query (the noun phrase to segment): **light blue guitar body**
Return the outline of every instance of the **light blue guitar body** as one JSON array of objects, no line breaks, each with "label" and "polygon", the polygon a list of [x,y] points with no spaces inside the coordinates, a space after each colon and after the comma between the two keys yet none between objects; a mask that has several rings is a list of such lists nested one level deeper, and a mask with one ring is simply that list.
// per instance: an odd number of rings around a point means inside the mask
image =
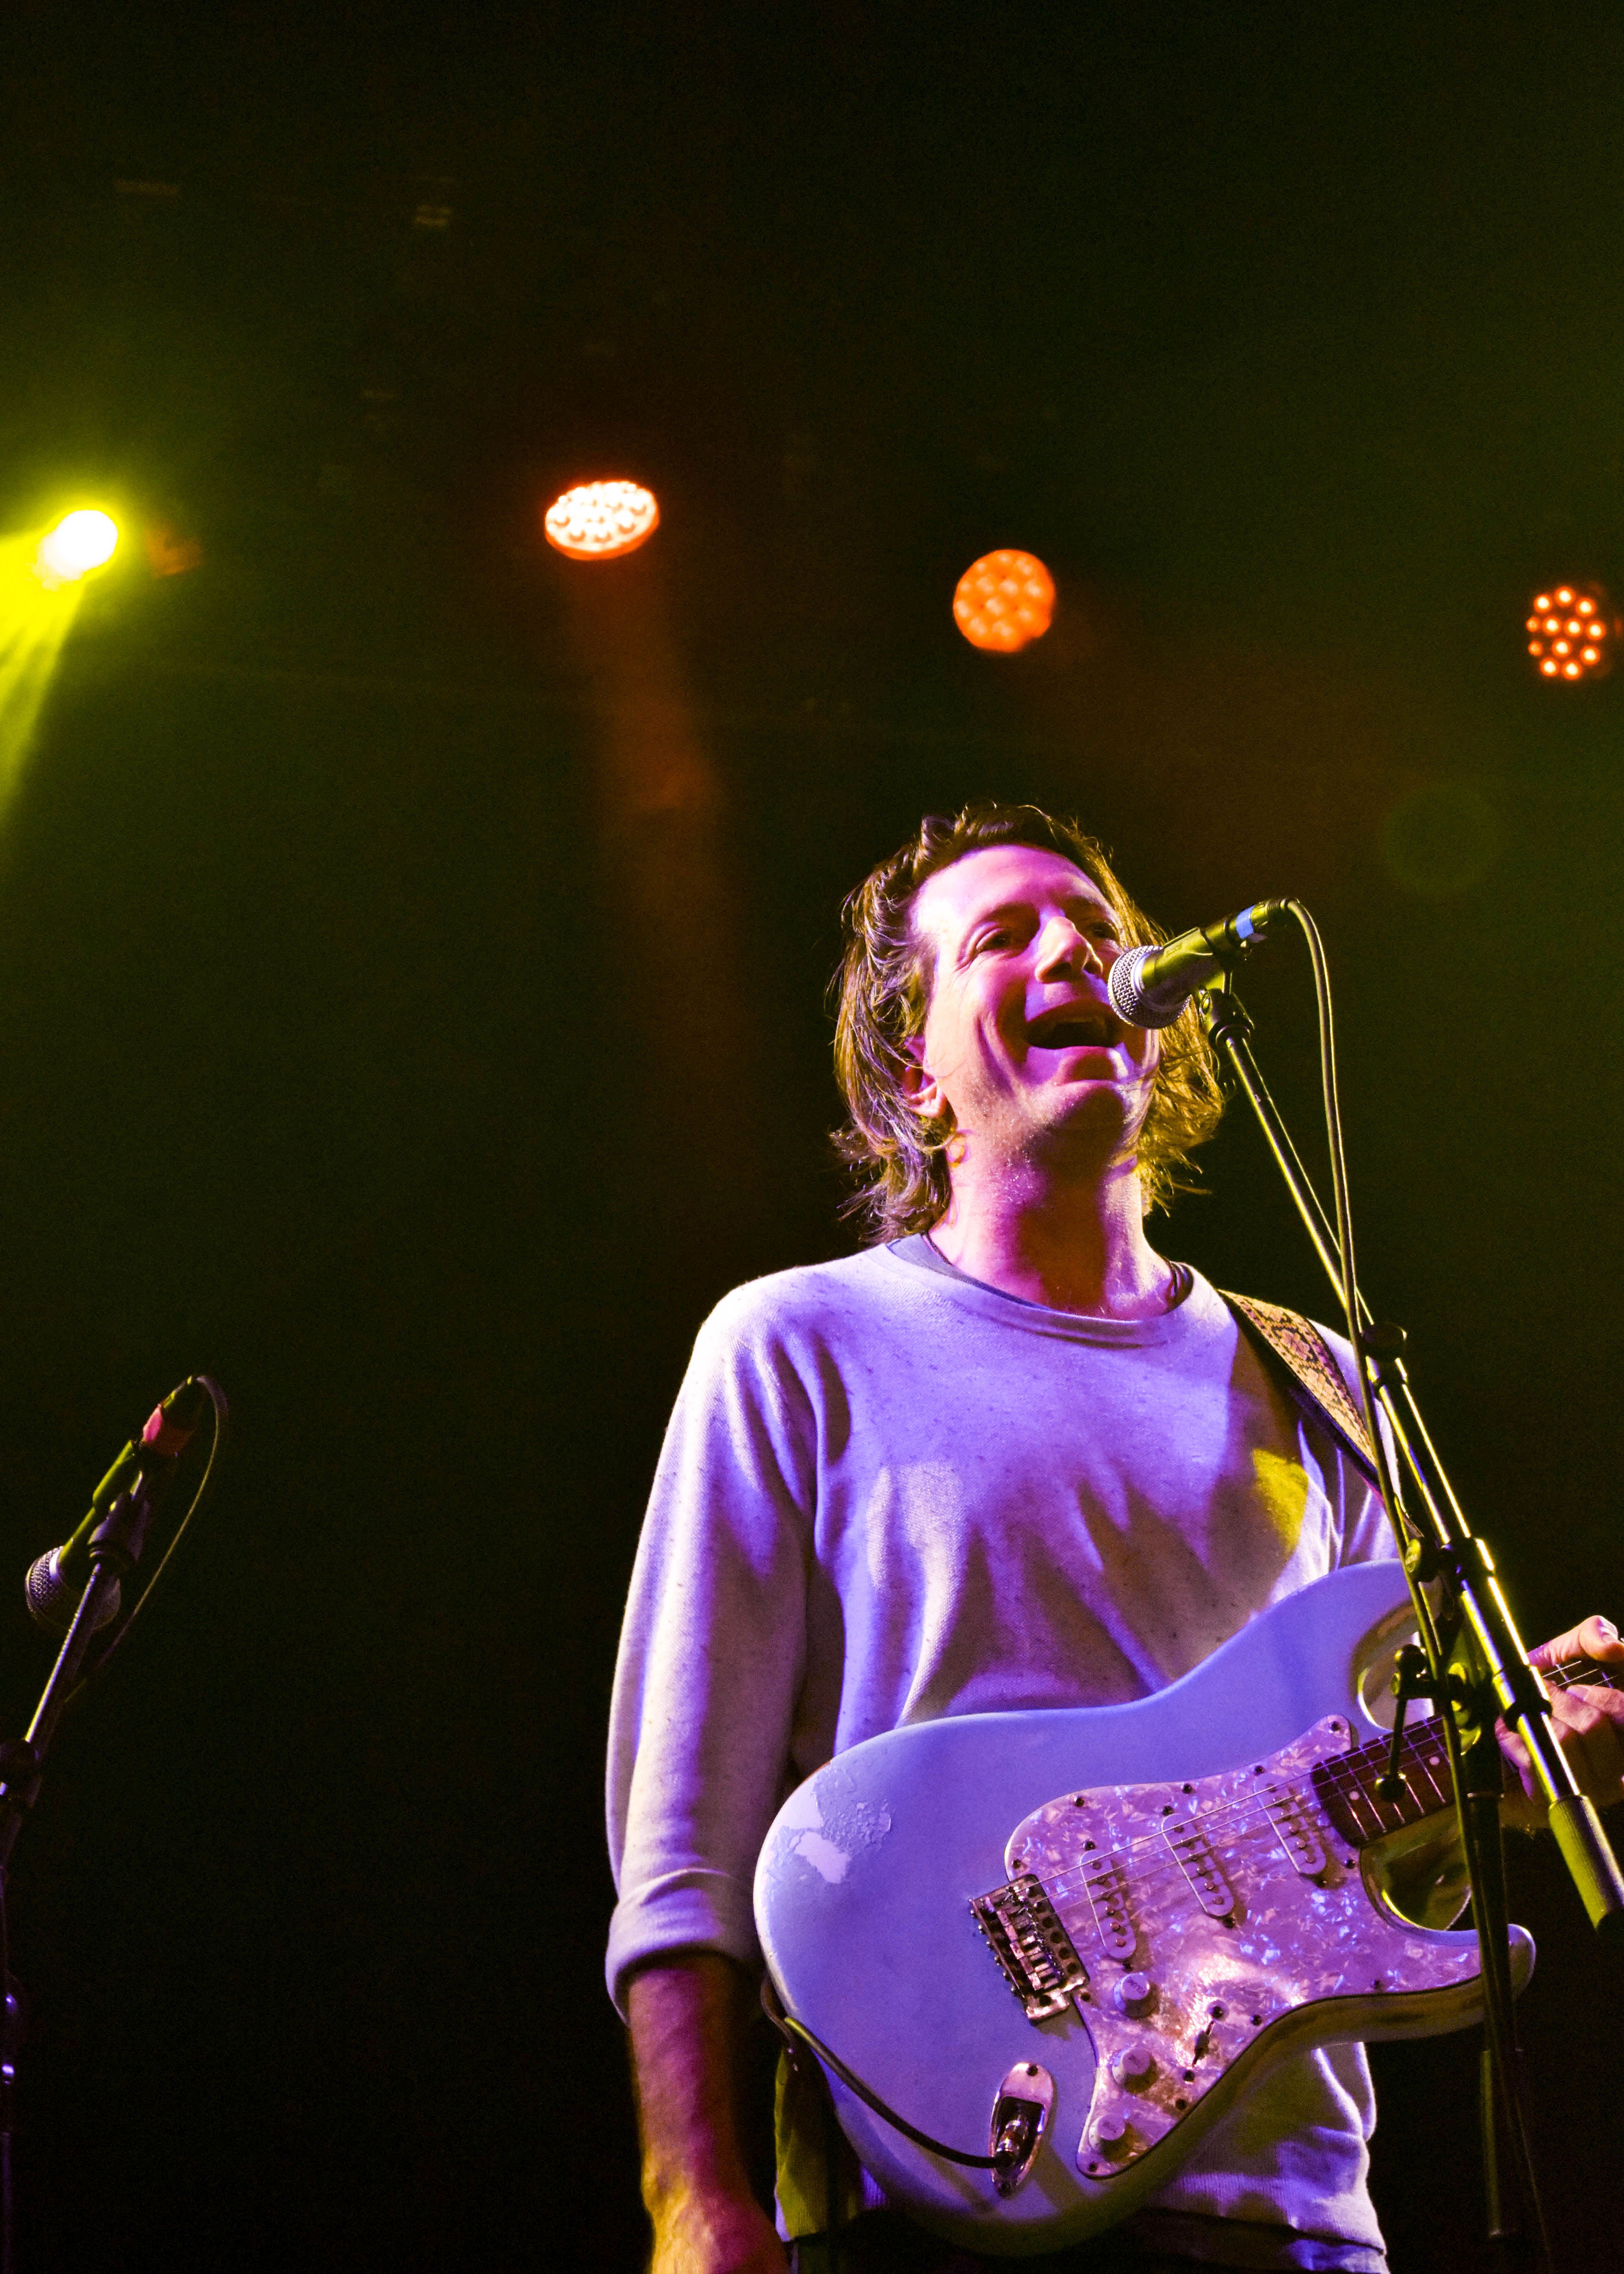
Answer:
[{"label": "light blue guitar body", "polygon": [[[1003,2134],[1004,2172],[967,2169],[914,2145],[831,2075],[838,2118],[858,2156],[891,2199],[931,2229],[985,2252],[1051,2250],[1112,2224],[1164,2184],[1250,2082],[1291,2053],[1329,2042],[1432,2034],[1480,2017],[1476,1934],[1412,1924],[1390,1899],[1395,1870],[1429,1839],[1442,1860],[1440,1742],[1424,1734],[1411,1746],[1417,1787],[1387,1832],[1356,1754],[1383,1734],[1365,1706],[1410,1621],[1398,1567],[1374,1563],[1335,1572],[1257,1618],[1197,1668],[1162,1692],[1122,1706],[963,1716],[911,1726],[851,1748],[797,1788],[770,1829],[756,1870],[755,1908],[767,1965],[784,2007],[893,2111],[936,2141],[983,2156]],[[1532,1967],[1532,1943],[1513,1929],[1513,1971],[1520,1988]]]}]

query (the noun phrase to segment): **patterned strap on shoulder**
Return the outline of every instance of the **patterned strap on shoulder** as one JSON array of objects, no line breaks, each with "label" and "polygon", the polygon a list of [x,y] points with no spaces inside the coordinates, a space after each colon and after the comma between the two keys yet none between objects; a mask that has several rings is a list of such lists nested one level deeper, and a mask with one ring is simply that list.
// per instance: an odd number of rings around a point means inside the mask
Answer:
[{"label": "patterned strap on shoulder", "polygon": [[1306,1403],[1315,1417],[1327,1423],[1360,1467],[1374,1480],[1377,1468],[1363,1417],[1350,1394],[1344,1378],[1325,1338],[1309,1320],[1288,1309],[1225,1291],[1224,1299],[1254,1343],[1285,1366],[1299,1403]]}]

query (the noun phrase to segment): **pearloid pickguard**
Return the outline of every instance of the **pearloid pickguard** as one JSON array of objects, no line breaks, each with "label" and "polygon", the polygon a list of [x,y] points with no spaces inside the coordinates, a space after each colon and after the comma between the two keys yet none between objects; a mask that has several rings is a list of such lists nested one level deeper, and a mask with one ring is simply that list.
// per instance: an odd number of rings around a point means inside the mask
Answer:
[{"label": "pearloid pickguard", "polygon": [[[1470,1938],[1448,1947],[1379,1907],[1361,1872],[1359,1856],[1336,1833],[1315,1800],[1309,1773],[1353,1744],[1350,1721],[1337,1714],[1256,1765],[1188,1782],[1145,1784],[1068,1794],[1027,1816],[1008,1841],[1006,1867],[1035,1873],[1092,1978],[1078,1999],[1100,2067],[1077,2150],[1079,2168],[1096,2176],[1120,2170],[1167,2135],[1274,2025],[1317,2001],[1426,1992],[1476,1980],[1478,1955]],[[1131,1954],[1109,1955],[1080,1865],[1084,1855],[1111,1855],[1136,1940]],[[1198,1826],[1233,1901],[1225,1920],[1209,1915],[1164,1827]],[[1111,1994],[1128,1969],[1145,1974],[1154,1986],[1141,2014],[1123,2013]],[[1289,1845],[1294,1823],[1313,1836],[1324,1865],[1312,1880],[1298,1871]],[[1113,2058],[1139,2054],[1154,2063],[1148,2078],[1124,2086],[1113,2074]],[[1092,2141],[1094,2126],[1116,2116],[1128,2129],[1108,2150]]]}]

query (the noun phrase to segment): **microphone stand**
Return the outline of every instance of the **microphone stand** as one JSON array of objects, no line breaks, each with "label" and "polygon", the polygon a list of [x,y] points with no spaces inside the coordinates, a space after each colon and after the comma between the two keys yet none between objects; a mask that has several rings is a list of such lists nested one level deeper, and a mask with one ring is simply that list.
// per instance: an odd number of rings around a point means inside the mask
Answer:
[{"label": "microphone stand", "polygon": [[105,1607],[136,1566],[153,1514],[144,1483],[119,1495],[88,1541],[90,1570],[68,1630],[23,1739],[0,1743],[0,2274],[15,2274],[15,2214],[12,2157],[17,2062],[26,2026],[26,2008],[19,1987],[11,1974],[6,1895],[11,1857],[27,1812],[39,1795],[42,1766],[61,1716],[79,1678],[93,1635],[102,1623]]},{"label": "microphone stand", "polygon": [[[1343,1239],[1327,1219],[1250,1049],[1253,1026],[1229,983],[1243,950],[1223,958],[1223,976],[1199,997],[1204,1023],[1244,1089],[1320,1261],[1357,1331],[1357,1360],[1391,1432],[1422,1518],[1418,1523],[1401,1497],[1379,1431],[1372,1432],[1380,1487],[1401,1550],[1451,1766],[1482,1961],[1485,2012],[1483,2124],[1489,2234],[1507,2263],[1552,2264],[1528,2136],[1527,2105],[1513,2014],[1500,1809],[1503,1774],[1495,1732],[1497,1717],[1520,1735],[1547,1801],[1551,1829],[1593,1926],[1616,1947],[1624,1943],[1624,1878],[1593,1803],[1582,1794],[1551,1729],[1549,1704],[1509,1612],[1487,1544],[1471,1531],[1416,1404],[1402,1359],[1404,1330],[1375,1321],[1356,1284],[1344,1286],[1341,1254],[1351,1252],[1342,1209]],[[1522,2207],[1535,2231],[1531,2243],[1502,2184],[1499,2153],[1507,2149]],[[1436,1614],[1422,1586],[1434,1581],[1443,1608]]]}]

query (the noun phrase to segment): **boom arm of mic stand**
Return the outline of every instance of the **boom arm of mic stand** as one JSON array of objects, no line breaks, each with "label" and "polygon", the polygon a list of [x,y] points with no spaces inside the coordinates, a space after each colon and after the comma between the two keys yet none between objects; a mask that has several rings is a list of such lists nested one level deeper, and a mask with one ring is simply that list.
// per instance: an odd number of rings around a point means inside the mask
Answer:
[{"label": "boom arm of mic stand", "polygon": [[[1373,1387],[1425,1514],[1430,1532],[1400,1541],[1413,1577],[1445,1572],[1469,1629],[1502,1717],[1522,1737],[1548,1803],[1551,1828],[1593,1926],[1615,1940],[1624,1936],[1624,1877],[1593,1803],[1579,1791],[1571,1769],[1551,1730],[1548,1705],[1501,1592],[1487,1546],[1471,1532],[1417,1406],[1399,1352],[1402,1338],[1372,1326],[1372,1314],[1356,1287],[1353,1306],[1361,1326],[1362,1361],[1369,1366]],[[1343,1296],[1338,1242],[1250,1049],[1252,1021],[1233,993],[1226,987],[1209,990],[1204,1005],[1207,1027],[1237,1074],[1339,1301]]]}]

